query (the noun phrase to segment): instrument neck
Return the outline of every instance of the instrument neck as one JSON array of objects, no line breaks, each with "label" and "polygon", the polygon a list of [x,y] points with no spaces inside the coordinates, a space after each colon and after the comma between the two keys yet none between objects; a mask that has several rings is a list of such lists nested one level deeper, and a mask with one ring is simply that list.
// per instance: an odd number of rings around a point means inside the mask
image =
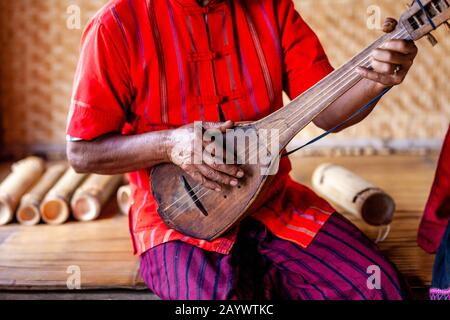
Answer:
[{"label": "instrument neck", "polygon": [[284,107],[265,118],[257,122],[255,126],[260,129],[274,129],[279,130],[280,144],[282,148],[286,147],[289,142],[303,129],[328,107],[335,101],[349,90],[363,78],[356,71],[357,67],[361,66],[370,68],[371,64],[371,55],[374,49],[379,48],[388,41],[394,39],[408,39],[410,34],[400,25],[396,30],[391,33],[384,35],[377,40],[343,66],[333,72],[317,84],[301,95]]}]

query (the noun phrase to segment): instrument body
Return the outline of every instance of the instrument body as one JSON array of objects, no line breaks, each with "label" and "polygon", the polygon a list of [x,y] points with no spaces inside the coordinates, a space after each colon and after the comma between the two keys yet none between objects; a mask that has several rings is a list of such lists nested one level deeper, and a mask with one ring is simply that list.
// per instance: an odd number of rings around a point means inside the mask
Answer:
[{"label": "instrument body", "polygon": [[[267,182],[275,177],[261,174],[271,168],[257,163],[243,165],[242,169],[246,172],[246,176],[237,187],[224,186],[221,193],[202,189],[197,195],[198,184],[178,166],[171,164],[163,164],[153,168],[151,176],[151,185],[154,197],[159,206],[158,211],[164,222],[170,227],[186,235],[211,241],[231,228],[252,212],[253,208],[257,207],[257,201],[255,201],[268,185]],[[257,130],[253,123],[239,126],[245,130]]]},{"label": "instrument body", "polygon": [[[172,164],[159,165],[152,169],[151,176],[152,192],[159,206],[158,213],[168,226],[190,237],[211,241],[223,235],[260,205],[259,201],[270,183],[276,177],[263,174],[278,164],[279,154],[270,154],[271,161],[268,169],[260,164],[246,164],[241,166],[247,175],[238,187],[225,187],[221,193],[205,190],[195,182],[180,168]],[[279,150],[283,150],[296,135],[337,99],[362,79],[354,70],[359,66],[370,67],[371,52],[375,49],[380,47],[386,42],[393,39],[417,40],[428,35],[433,28],[447,23],[450,18],[450,9],[449,0],[422,0],[421,5],[416,1],[403,14],[396,29],[392,33],[384,35],[343,66],[332,73],[313,87],[286,106],[265,118],[253,123],[240,125],[245,130],[255,130],[258,134],[263,130],[270,130],[274,129],[279,131]]]}]

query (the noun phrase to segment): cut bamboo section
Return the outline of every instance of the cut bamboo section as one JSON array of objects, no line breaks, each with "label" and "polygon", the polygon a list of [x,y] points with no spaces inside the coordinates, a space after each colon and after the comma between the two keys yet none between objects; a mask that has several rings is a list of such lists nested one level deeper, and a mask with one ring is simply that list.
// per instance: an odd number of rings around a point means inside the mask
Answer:
[{"label": "cut bamboo section", "polygon": [[332,164],[323,164],[316,169],[313,175],[312,181],[314,189],[323,196],[341,207],[350,213],[366,222],[368,224],[374,226],[383,226],[388,225],[392,222],[395,210],[395,203],[392,197],[376,186],[343,167]]},{"label": "cut bamboo section", "polygon": [[123,215],[128,215],[131,204],[131,186],[129,185],[125,185],[121,187],[120,187],[117,192],[117,201],[120,211]]},{"label": "cut bamboo section", "polygon": [[67,164],[55,164],[57,165],[50,166],[34,187],[26,194],[22,197],[19,208],[16,215],[17,220],[23,225],[30,226],[36,225],[40,222],[41,216],[39,207],[45,196],[61,177],[67,169]]},{"label": "cut bamboo section", "polygon": [[4,180],[0,186],[0,225],[5,225],[11,222],[14,217],[14,214],[21,198],[27,191],[40,177],[45,169],[45,164],[42,159],[35,157],[30,157],[15,163],[12,167],[12,173]]},{"label": "cut bamboo section", "polygon": [[46,195],[40,207],[41,216],[44,222],[53,225],[59,225],[65,223],[68,219],[70,215],[70,211],[69,204],[72,197],[77,188],[87,176],[86,174],[78,174],[71,168],[69,168],[62,177],[50,191]]},{"label": "cut bamboo section", "polygon": [[71,206],[74,218],[80,221],[92,221],[97,219],[100,215],[102,208],[104,205],[117,189],[123,180],[123,176],[119,175],[115,176],[110,176],[91,174],[76,192],[71,202]]}]

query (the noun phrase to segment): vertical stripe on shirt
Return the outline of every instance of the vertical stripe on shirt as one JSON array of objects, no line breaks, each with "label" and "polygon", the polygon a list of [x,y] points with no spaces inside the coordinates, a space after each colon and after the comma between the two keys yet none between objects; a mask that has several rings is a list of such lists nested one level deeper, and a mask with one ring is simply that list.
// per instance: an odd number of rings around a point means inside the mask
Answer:
[{"label": "vertical stripe on shirt", "polygon": [[267,93],[269,98],[269,103],[272,104],[275,100],[275,95],[273,87],[272,81],[266,59],[260,42],[259,37],[252,19],[248,11],[246,6],[245,1],[241,1],[244,12],[249,29],[258,57],[259,61],[263,74],[266,86]]},{"label": "vertical stripe on shirt", "polygon": [[139,25],[135,10],[133,5],[133,1],[132,0],[128,0],[128,4],[133,20],[138,39],[139,48],[142,62],[144,70],[146,69],[147,65],[147,61],[145,57],[144,45],[141,31]]},{"label": "vertical stripe on shirt", "polygon": [[161,121],[164,125],[169,123],[168,107],[167,84],[165,63],[164,54],[162,46],[161,38],[158,25],[156,20],[156,16],[155,9],[153,5],[153,0],[148,0],[147,5],[147,9],[152,32],[155,43],[155,47],[157,52],[157,56],[159,69],[160,87],[160,100],[161,108]]},{"label": "vertical stripe on shirt", "polygon": [[[142,216],[141,215],[141,211],[145,206],[147,204],[148,196],[149,196],[149,192],[146,192],[144,197],[143,201],[136,211],[136,217]],[[134,227],[136,231],[138,220],[140,219],[135,219],[134,223]]]},{"label": "vertical stripe on shirt", "polygon": [[149,74],[147,68],[147,60],[145,54],[144,42],[143,39],[135,9],[133,5],[132,0],[128,0],[128,3],[135,27],[138,38],[139,47],[141,56],[143,70],[145,70],[145,83],[148,91],[147,94],[147,103],[145,107],[145,111],[144,113],[147,123],[150,123],[149,113],[151,97],[151,87],[149,79]]},{"label": "vertical stripe on shirt", "polygon": [[[231,61],[231,57],[228,53],[226,56],[226,60],[229,76],[231,89],[234,91],[236,90],[236,85],[232,68]],[[222,11],[222,18],[223,20],[222,25],[224,41],[224,45],[227,46],[229,44],[225,22],[226,22],[225,18],[226,18],[224,13]],[[234,103],[238,111],[240,118],[241,122],[244,118],[244,115],[242,109],[238,100],[234,98]]]},{"label": "vertical stripe on shirt", "polygon": [[[199,76],[198,63],[199,62],[195,61],[193,62],[194,66],[194,74],[196,89],[197,96],[200,98],[201,95],[200,81]],[[191,18],[192,17],[188,16],[186,17],[188,29],[192,50],[195,53],[197,53],[197,49],[194,40],[192,26],[191,22]],[[204,110],[203,103],[200,99],[199,105],[201,121],[204,121]]]},{"label": "vertical stripe on shirt", "polygon": [[[245,62],[245,58],[244,58],[242,50],[240,46],[236,46],[236,47],[238,54],[238,60],[244,74],[245,80],[249,93],[251,103],[253,110],[254,111],[257,116],[260,112],[256,99],[252,81],[249,72],[247,65]],[[231,0],[229,3],[231,8],[231,12],[235,11],[234,3]],[[231,19],[236,20],[236,16],[232,15]]]},{"label": "vertical stripe on shirt", "polygon": [[277,37],[275,32],[273,26],[270,21],[266,10],[261,0],[258,0],[259,6],[263,15],[264,19],[265,22],[268,28],[271,35],[278,54],[278,58],[279,58],[281,62],[283,59],[282,55],[282,51],[280,43],[280,39]]},{"label": "vertical stripe on shirt", "polygon": [[169,242],[171,236],[175,231],[173,229],[169,229],[165,234],[163,239],[163,243],[165,243]]},{"label": "vertical stripe on shirt", "polygon": [[183,69],[183,64],[180,47],[178,35],[175,23],[173,13],[173,9],[170,0],[167,0],[167,3],[170,21],[170,25],[174,39],[175,51],[177,59],[178,69],[180,82],[181,92],[182,117],[184,124],[187,124],[187,119],[186,98],[186,94],[185,75]]},{"label": "vertical stripe on shirt", "polygon": [[222,27],[224,39],[224,42],[225,46],[228,46],[229,42],[228,40],[228,36],[226,28],[226,19],[225,12],[223,11],[221,11],[222,21]]},{"label": "vertical stripe on shirt", "polygon": [[154,247],[155,243],[155,236],[157,229],[158,228],[154,228],[151,233],[150,238],[150,243],[152,248]]},{"label": "vertical stripe on shirt", "polygon": [[128,40],[126,36],[126,32],[122,23],[116,10],[116,6],[114,4],[111,8],[111,12],[114,18],[118,25],[122,35],[124,39],[124,41],[128,49],[129,49],[129,45]]},{"label": "vertical stripe on shirt", "polygon": [[260,113],[258,105],[256,101],[255,94],[253,87],[253,86],[250,75],[241,50],[239,48],[239,58],[244,74],[247,84],[254,112],[258,115]]}]

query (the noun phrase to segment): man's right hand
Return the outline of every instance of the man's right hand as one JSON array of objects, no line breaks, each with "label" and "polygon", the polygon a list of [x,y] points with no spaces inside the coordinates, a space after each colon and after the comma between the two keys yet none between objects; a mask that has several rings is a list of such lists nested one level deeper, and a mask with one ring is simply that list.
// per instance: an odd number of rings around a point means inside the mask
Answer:
[{"label": "man's right hand", "polygon": [[[226,160],[218,161],[214,155],[209,155],[203,151],[207,144],[211,144],[211,141],[204,141],[203,136],[203,130],[217,130],[224,136],[227,130],[234,128],[234,124],[231,120],[224,123],[203,123],[203,128],[201,136],[196,131],[193,124],[170,131],[166,146],[167,155],[170,161],[181,168],[198,183],[207,188],[220,192],[223,185],[229,185],[235,188],[239,183],[238,179],[242,179],[246,173],[237,165],[232,165],[226,164]],[[200,152],[195,147],[195,139],[202,139],[196,142],[202,145],[200,157],[196,157],[196,152]],[[195,159],[201,159],[200,163],[196,163]]]}]

